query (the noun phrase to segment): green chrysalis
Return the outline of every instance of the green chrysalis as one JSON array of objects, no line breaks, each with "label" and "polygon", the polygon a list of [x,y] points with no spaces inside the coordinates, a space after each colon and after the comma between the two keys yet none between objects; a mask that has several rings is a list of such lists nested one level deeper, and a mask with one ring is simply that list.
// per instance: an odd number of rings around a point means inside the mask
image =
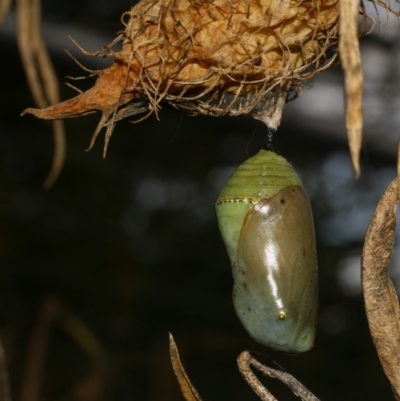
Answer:
[{"label": "green chrysalis", "polygon": [[270,151],[263,150],[243,163],[226,182],[216,202],[216,211],[220,230],[231,262],[234,282],[233,293],[233,303],[238,316],[248,333],[257,341],[276,350],[287,353],[301,353],[311,349],[315,340],[317,308],[317,267],[315,238],[312,214],[309,201],[300,179],[290,164],[282,157]]}]

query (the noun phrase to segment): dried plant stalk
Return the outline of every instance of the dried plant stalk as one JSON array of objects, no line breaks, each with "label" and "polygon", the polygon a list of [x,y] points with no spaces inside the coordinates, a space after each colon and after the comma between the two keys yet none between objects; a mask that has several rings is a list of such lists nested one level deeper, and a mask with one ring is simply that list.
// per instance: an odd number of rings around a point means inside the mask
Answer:
[{"label": "dried plant stalk", "polygon": [[158,111],[162,102],[192,114],[218,115],[234,115],[249,114],[264,122],[273,130],[279,125],[283,106],[289,90],[299,91],[302,82],[330,65],[335,57],[335,52],[328,58],[326,51],[337,44],[339,7],[338,0],[143,0],[123,16],[125,31],[113,42],[122,41],[122,51],[115,53],[107,46],[96,53],[80,48],[86,54],[115,57],[115,62],[111,67],[102,71],[92,71],[99,76],[94,87],[70,100],[41,110],[28,108],[25,112],[46,119],[57,119],[77,116],[97,110],[102,111],[102,117],[94,135],[91,146],[102,127],[107,127],[105,150],[115,124],[119,119],[146,111],[150,114]]},{"label": "dried plant stalk", "polygon": [[395,290],[389,276],[390,261],[393,250],[396,221],[395,211],[399,198],[398,179],[395,179],[386,190],[375,211],[367,232],[362,255],[362,282],[366,312],[373,341],[383,368],[390,382],[396,400],[400,400],[400,308]]},{"label": "dried plant stalk", "polygon": [[[239,370],[249,385],[262,401],[277,401],[275,397],[267,390],[254,374],[250,368],[253,366],[265,375],[279,380],[290,388],[294,394],[304,401],[318,401],[318,398],[316,397],[291,375],[271,359],[259,353],[248,351],[243,351],[238,358],[238,366]],[[201,401],[201,398],[191,382],[180,360],[178,350],[175,342],[171,333],[169,334],[170,352],[170,356],[173,369],[181,388],[182,393],[186,401]]]},{"label": "dried plant stalk", "polygon": [[[278,401],[263,385],[254,374],[251,369],[251,364],[264,374],[271,377],[279,380],[290,388],[294,394],[304,401],[318,401],[318,398],[311,393],[298,381],[275,362],[269,358],[256,352],[244,351],[238,356],[238,363],[239,371],[255,393],[259,396],[262,401]],[[183,395],[186,401],[201,401],[201,397],[191,382],[180,360],[177,346],[171,333],[169,335],[169,344],[172,367],[177,378]]]},{"label": "dried plant stalk", "polygon": [[[17,12],[17,20],[18,26],[17,33],[18,45],[24,68],[32,95],[38,107],[45,107],[51,104],[59,101],[59,92],[58,81],[40,32],[41,16],[40,0],[16,0]],[[48,189],[54,184],[60,173],[65,160],[66,146],[64,125],[62,121],[53,121],[53,133],[55,148],[51,170],[43,185],[45,189]]]},{"label": "dried plant stalk", "polygon": [[104,399],[106,379],[108,372],[108,367],[106,362],[105,353],[97,339],[85,325],[85,324],[70,312],[60,303],[58,299],[48,295],[43,301],[39,311],[31,337],[28,352],[25,370],[21,385],[21,393],[19,397],[21,401],[36,401],[42,398],[41,390],[45,368],[45,355],[51,328],[55,322],[60,323],[71,336],[75,342],[87,355],[90,359],[90,369],[87,376],[74,385],[71,390],[72,399],[100,400]]},{"label": "dried plant stalk", "polygon": [[264,355],[255,352],[245,351],[238,356],[238,367],[244,378],[253,390],[259,397],[263,401],[277,401],[275,397],[266,389],[254,374],[251,369],[251,365],[252,365],[265,375],[279,380],[290,388],[294,394],[304,401],[320,401],[315,396],[296,379],[274,361]]}]

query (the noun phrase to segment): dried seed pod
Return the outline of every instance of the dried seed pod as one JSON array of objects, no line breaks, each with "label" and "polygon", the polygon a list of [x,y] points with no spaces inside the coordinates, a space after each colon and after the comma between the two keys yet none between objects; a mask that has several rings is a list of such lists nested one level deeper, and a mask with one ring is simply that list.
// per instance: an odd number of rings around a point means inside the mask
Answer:
[{"label": "dried seed pod", "polygon": [[242,164],[229,179],[223,188],[216,202],[216,210],[221,234],[226,246],[231,263],[234,281],[233,294],[233,301],[237,315],[248,332],[255,340],[276,350],[288,353],[300,353],[311,349],[315,339],[317,308],[317,268],[315,238],[311,208],[305,191],[298,176],[290,164],[283,158],[270,151],[262,150],[259,153]]},{"label": "dried seed pod", "polygon": [[335,56],[326,58],[326,50],[337,43],[339,9],[337,0],[142,0],[124,15],[125,30],[115,41],[122,40],[122,50],[117,53],[106,47],[94,54],[82,49],[85,54],[115,57],[115,62],[111,67],[102,71],[93,71],[99,77],[94,87],[70,100],[42,110],[30,109],[25,111],[43,119],[56,119],[80,115],[96,110],[101,111],[103,115],[95,134],[94,139],[103,126],[107,126],[106,143],[111,135],[115,122],[119,119],[145,111],[149,114],[157,111],[163,102],[192,114],[223,115],[249,114],[263,121],[273,129],[279,125],[282,109],[290,89],[299,90],[301,82],[330,65]]}]

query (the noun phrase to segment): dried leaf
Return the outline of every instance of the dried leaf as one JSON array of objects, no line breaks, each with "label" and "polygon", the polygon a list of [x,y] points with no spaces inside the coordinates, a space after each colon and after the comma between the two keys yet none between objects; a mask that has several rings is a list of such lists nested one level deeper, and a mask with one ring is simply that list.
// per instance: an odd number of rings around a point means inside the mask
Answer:
[{"label": "dried leaf", "polygon": [[170,332],[169,336],[170,348],[170,356],[173,369],[176,376],[178,380],[182,393],[186,401],[203,401],[197,391],[192,384],[181,363],[179,356],[178,350],[173,338],[172,334]]},{"label": "dried leaf", "polygon": [[366,312],[373,341],[383,368],[390,382],[396,400],[400,400],[400,311],[397,296],[389,276],[390,262],[393,250],[396,221],[395,211],[399,198],[398,181],[396,178],[386,190],[375,211],[367,232],[362,255],[362,282]]},{"label": "dried leaf", "polygon": [[358,35],[359,35],[358,25],[359,9],[359,2],[352,0],[339,0],[340,8],[340,23],[339,52],[344,73],[345,96],[346,106],[346,126],[348,134],[349,143],[351,158],[357,179],[360,173],[359,158],[362,140],[362,128],[363,124],[362,107],[362,86],[363,80],[361,60]]}]

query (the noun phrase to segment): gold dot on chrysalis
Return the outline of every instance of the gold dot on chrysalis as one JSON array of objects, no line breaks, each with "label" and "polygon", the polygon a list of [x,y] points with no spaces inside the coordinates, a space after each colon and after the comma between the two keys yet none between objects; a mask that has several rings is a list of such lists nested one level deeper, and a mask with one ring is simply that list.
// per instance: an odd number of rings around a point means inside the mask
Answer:
[{"label": "gold dot on chrysalis", "polygon": [[278,318],[280,320],[284,320],[286,316],[285,312],[281,311],[280,313],[279,311]]}]

